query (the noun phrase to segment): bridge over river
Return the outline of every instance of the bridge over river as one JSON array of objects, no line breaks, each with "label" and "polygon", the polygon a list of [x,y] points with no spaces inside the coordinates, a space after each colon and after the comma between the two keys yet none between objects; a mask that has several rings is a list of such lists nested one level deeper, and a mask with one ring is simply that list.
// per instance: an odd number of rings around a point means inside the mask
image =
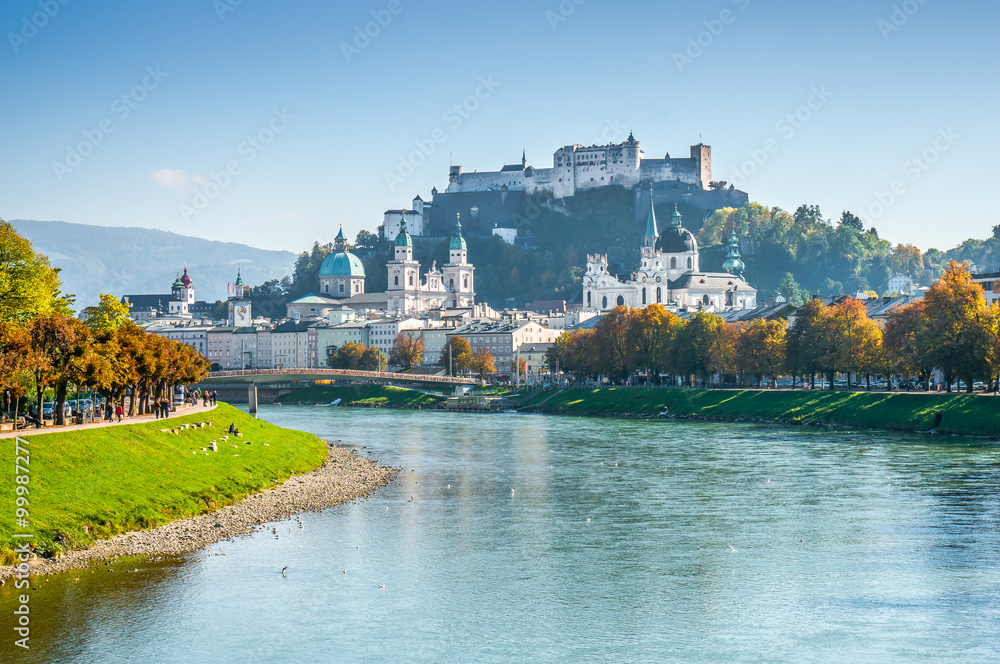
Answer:
[{"label": "bridge over river", "polygon": [[472,378],[389,372],[318,368],[314,369],[265,369],[222,371],[212,372],[196,386],[219,391],[221,399],[231,401],[242,401],[245,397],[250,405],[251,412],[256,412],[259,392],[262,401],[272,401],[279,396],[300,388],[302,384],[323,380],[360,381],[399,384],[405,384],[416,388],[421,387],[455,388],[455,394],[460,396],[476,385],[478,380]]}]

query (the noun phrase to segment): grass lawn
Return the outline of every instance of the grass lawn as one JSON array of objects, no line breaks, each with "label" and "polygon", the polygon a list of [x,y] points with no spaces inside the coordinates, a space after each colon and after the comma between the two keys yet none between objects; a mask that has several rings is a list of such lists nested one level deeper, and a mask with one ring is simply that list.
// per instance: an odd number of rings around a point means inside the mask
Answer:
[{"label": "grass lawn", "polygon": [[[121,532],[152,527],[179,518],[191,516],[230,504],[292,475],[307,472],[319,466],[326,457],[326,444],[311,434],[276,427],[223,403],[211,411],[147,423],[29,436],[21,447],[30,451],[29,506],[29,528],[15,527],[15,438],[0,440],[0,464],[6,477],[0,486],[5,508],[0,511],[0,559],[9,564],[12,550],[23,541],[11,538],[16,531],[34,533],[38,554],[49,556],[61,550],[80,547]],[[177,434],[160,432],[161,428],[177,429],[179,424],[212,421],[211,427],[184,430]],[[244,436],[220,440],[232,422]],[[216,439],[219,451],[206,454],[199,449]]]},{"label": "grass lawn", "polygon": [[724,419],[763,419],[794,423],[821,423],[887,429],[922,431],[934,428],[940,433],[988,436],[1000,436],[1000,397],[963,395],[856,392],[739,390],[605,389],[565,389],[541,406],[540,412],[571,414],[609,414],[656,415],[664,411],[677,415],[713,417]]},{"label": "grass lawn", "polygon": [[377,384],[339,385],[314,385],[297,390],[281,397],[276,401],[283,404],[327,404],[339,398],[343,406],[377,406],[434,408],[446,401],[445,397],[423,393],[415,390]]}]

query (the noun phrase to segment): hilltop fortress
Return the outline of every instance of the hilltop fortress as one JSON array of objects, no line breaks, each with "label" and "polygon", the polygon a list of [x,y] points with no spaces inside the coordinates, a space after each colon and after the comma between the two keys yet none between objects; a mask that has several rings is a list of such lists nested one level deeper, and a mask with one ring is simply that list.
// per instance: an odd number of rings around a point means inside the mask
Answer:
[{"label": "hilltop fortress", "polygon": [[626,141],[586,147],[578,144],[564,146],[555,151],[551,168],[539,168],[529,165],[523,150],[520,163],[504,165],[498,171],[466,172],[458,164],[450,167],[448,187],[443,191],[432,189],[429,201],[417,196],[412,200],[412,209],[402,208],[386,210],[378,233],[382,240],[390,242],[398,235],[404,220],[408,231],[414,238],[442,240],[449,238],[456,215],[460,214],[463,226],[471,236],[497,235],[510,244],[528,242],[517,227],[517,219],[533,206],[556,204],[583,193],[615,188],[633,193],[635,219],[637,224],[644,221],[651,197],[657,205],[683,203],[707,212],[728,206],[737,207],[750,200],[745,192],[712,181],[712,162],[711,147],[702,143],[690,146],[690,157],[672,158],[668,153],[662,158],[646,158],[638,140],[630,133]]},{"label": "hilltop fortress", "polygon": [[495,190],[551,193],[554,198],[572,197],[580,190],[616,185],[630,188],[642,182],[680,182],[706,191],[711,183],[711,147],[700,143],[690,147],[690,158],[671,158],[668,153],[661,159],[646,159],[639,143],[630,132],[628,139],[619,144],[582,146],[574,144],[560,148],[553,154],[553,168],[536,168],[527,165],[524,153],[520,164],[504,165],[500,171],[465,173],[461,166],[451,166],[446,193],[478,192]]}]

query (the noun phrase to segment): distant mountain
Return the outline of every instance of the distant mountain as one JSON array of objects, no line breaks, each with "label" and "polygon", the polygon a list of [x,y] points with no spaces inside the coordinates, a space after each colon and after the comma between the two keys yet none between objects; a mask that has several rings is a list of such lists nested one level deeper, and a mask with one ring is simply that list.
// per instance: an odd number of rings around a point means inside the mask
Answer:
[{"label": "distant mountain", "polygon": [[199,300],[213,301],[227,298],[227,284],[235,282],[238,265],[245,284],[254,285],[290,274],[296,258],[292,252],[257,249],[243,244],[214,241],[157,230],[132,227],[104,227],[53,221],[11,220],[13,227],[31,242],[35,251],[47,255],[52,265],[61,269],[62,291],[76,295],[76,310],[96,304],[100,293],[110,293],[118,297],[127,294],[148,294],[169,293],[171,284],[186,262]]}]

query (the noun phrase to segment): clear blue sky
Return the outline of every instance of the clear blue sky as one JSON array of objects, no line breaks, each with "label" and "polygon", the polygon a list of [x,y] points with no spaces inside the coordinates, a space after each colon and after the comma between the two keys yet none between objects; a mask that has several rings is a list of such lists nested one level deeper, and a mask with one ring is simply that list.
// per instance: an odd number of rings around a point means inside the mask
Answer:
[{"label": "clear blue sky", "polygon": [[[383,211],[447,186],[449,160],[469,170],[492,170],[519,160],[523,146],[532,165],[549,168],[553,151],[564,144],[622,141],[632,129],[649,157],[683,156],[700,137],[713,147],[714,178],[737,182],[755,201],[792,210],[801,203],[819,204],[828,218],[850,208],[890,240],[947,248],[969,237],[986,237],[1000,220],[993,197],[1000,144],[1000,43],[995,34],[1000,5],[990,0],[847,0],[835,3],[751,0],[698,2],[519,1],[501,3],[378,1],[358,2],[234,0],[109,1],[7,0],[1,7],[0,216],[118,226],[133,225],[293,251],[334,238],[341,219],[350,238],[363,228],[375,231]],[[386,181],[423,139],[427,155],[400,184]],[[374,11],[386,24],[357,51],[343,52],[373,19]],[[448,110],[478,90],[482,99],[467,118]],[[213,198],[200,203],[194,196],[207,187]],[[219,177],[231,161],[239,172]],[[442,142],[426,150],[434,130]],[[88,153],[77,161],[67,148]],[[931,163],[910,161],[923,153]],[[745,166],[754,154],[761,165]],[[213,187],[212,172],[225,187]]]}]

